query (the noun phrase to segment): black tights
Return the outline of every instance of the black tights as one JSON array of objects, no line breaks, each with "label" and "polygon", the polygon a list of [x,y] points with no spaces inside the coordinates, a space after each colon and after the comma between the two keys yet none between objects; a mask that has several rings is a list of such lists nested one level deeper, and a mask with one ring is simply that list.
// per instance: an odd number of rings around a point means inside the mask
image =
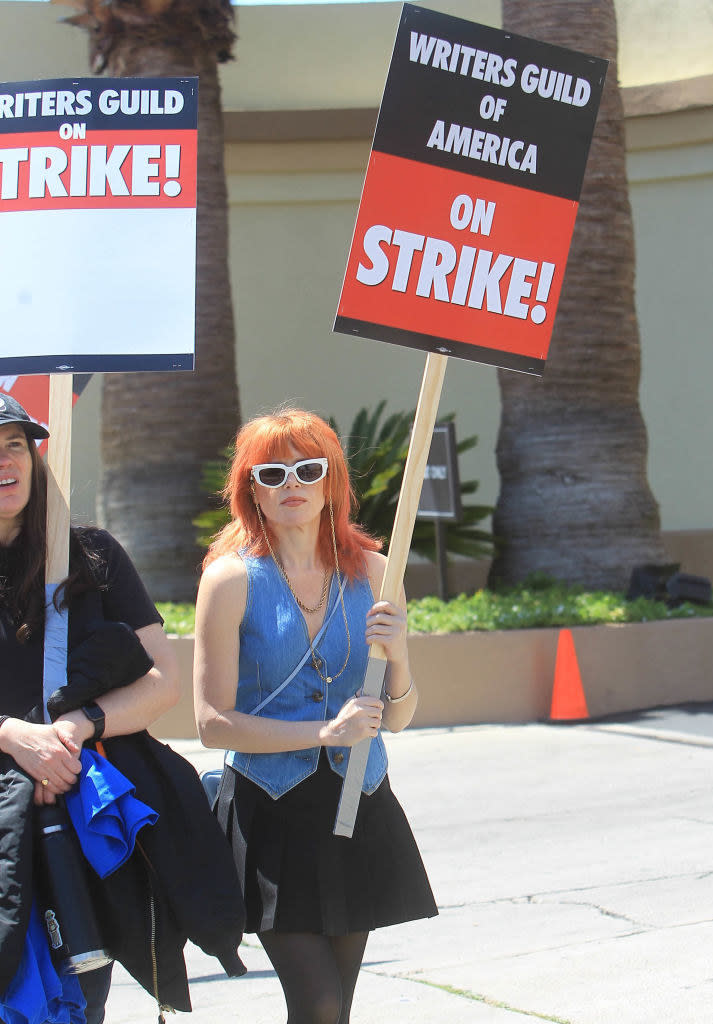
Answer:
[{"label": "black tights", "polygon": [[265,931],[258,936],[279,978],[286,1000],[288,1013],[287,1024],[348,1024],[353,995],[369,932],[356,932],[341,936],[327,936],[311,933],[280,933]]}]

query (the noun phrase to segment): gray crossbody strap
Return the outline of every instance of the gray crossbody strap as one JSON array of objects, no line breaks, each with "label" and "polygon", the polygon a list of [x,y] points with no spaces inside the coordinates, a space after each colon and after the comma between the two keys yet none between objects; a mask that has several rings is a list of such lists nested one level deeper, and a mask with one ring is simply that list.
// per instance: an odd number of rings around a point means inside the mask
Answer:
[{"label": "gray crossbody strap", "polygon": [[[302,657],[297,665],[283,682],[260,702],[249,714],[254,715],[260,711],[278,695],[293,679],[303,666],[312,653],[312,649],[310,646]],[[329,624],[338,606],[343,598],[343,591],[344,583],[341,584],[339,596],[315,638],[313,642],[313,646],[319,643]]]}]

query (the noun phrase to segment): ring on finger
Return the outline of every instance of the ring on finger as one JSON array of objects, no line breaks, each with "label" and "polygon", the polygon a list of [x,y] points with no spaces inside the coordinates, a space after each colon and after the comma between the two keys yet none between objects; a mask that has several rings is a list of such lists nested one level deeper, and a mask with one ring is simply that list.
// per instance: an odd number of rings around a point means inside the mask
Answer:
[{"label": "ring on finger", "polygon": [[49,780],[47,778],[43,778],[42,780],[41,778],[41,785],[46,788],[49,784]]}]

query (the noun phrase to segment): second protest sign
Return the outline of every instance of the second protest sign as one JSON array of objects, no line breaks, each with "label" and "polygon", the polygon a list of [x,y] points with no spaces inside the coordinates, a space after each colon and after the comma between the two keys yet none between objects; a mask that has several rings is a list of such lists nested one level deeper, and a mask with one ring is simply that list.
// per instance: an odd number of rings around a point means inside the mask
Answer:
[{"label": "second protest sign", "polygon": [[544,370],[591,139],[608,62],[405,3],[382,102],[335,324],[335,330],[537,374]]},{"label": "second protest sign", "polygon": [[[383,98],[335,322],[335,330],[429,351],[379,599],[397,601],[402,582],[448,354],[534,374],[544,370],[587,159],[608,62],[414,6],[404,5]],[[352,747],[333,831],[346,837],[353,834],[370,740]],[[386,660],[382,648],[372,647],[362,693],[376,697],[382,692]]]}]

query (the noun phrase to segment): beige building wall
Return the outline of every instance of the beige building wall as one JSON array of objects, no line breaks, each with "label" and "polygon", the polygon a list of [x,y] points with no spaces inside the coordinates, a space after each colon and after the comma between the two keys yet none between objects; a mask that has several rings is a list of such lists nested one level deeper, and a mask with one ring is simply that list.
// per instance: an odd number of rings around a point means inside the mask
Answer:
[{"label": "beige building wall", "polygon": [[631,118],[628,125],[628,168],[637,253],[636,303],[642,343],[642,410],[649,429],[651,486],[660,504],[663,526],[671,531],[713,528],[713,473],[711,467],[713,352],[713,319],[709,310],[713,272],[713,75],[695,81],[707,83],[709,105],[698,109]]},{"label": "beige building wall", "polygon": [[[236,310],[239,383],[244,414],[250,415],[289,399],[333,415],[346,430],[357,408],[388,396],[391,410],[414,406],[425,357],[420,353],[331,333],[375,117],[402,5],[385,4],[238,8],[237,59],[221,71],[226,115],[232,278]],[[713,9],[710,0],[619,0],[620,74],[627,110],[628,163],[638,256],[637,303],[642,340],[642,403],[650,437],[650,478],[667,530],[706,530],[713,526],[713,476],[707,472],[713,412],[707,395],[713,367],[709,303],[713,244]],[[58,23],[62,6],[0,1],[0,78],[7,81],[88,74],[84,33]],[[495,369],[451,359],[447,373],[441,410],[456,412],[459,435],[479,434],[479,445],[461,467],[462,476],[480,479],[480,501],[494,504],[499,484],[493,456],[500,412]],[[99,470],[98,437],[100,380],[93,380],[75,410],[73,510],[79,518],[92,519]],[[500,24],[500,0],[429,0],[428,6],[489,24]]]},{"label": "beige building wall", "polygon": [[704,76],[713,73],[713,4],[708,0],[615,0],[619,34],[619,60],[621,82],[626,88]]}]

